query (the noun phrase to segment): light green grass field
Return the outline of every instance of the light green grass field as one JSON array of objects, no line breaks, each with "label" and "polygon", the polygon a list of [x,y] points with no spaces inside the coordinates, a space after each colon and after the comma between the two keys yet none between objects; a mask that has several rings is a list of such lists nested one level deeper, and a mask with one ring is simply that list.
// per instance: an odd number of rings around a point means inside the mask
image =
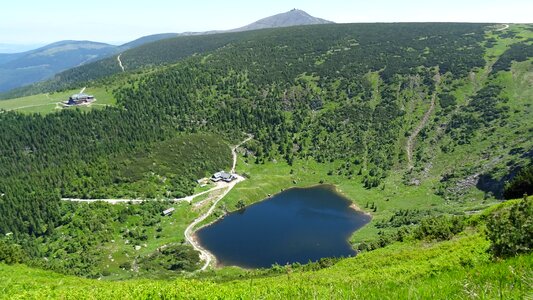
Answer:
[{"label": "light green grass field", "polygon": [[231,279],[219,273],[205,279],[185,278],[170,281],[154,280],[133,280],[118,282],[83,279],[25,267],[0,265],[0,298],[13,299],[196,299],[479,299],[527,299],[532,296],[532,267],[533,258],[530,254],[502,261],[492,261],[486,251],[488,244],[481,234],[468,231],[450,241],[434,243],[430,242],[404,242],[346,259],[328,268],[316,271],[293,270],[289,268],[281,272],[254,278],[254,270]]},{"label": "light green grass field", "polygon": [[[403,181],[403,176],[407,171],[405,164],[401,159],[385,180],[383,186],[369,190],[364,188],[361,183],[362,177],[357,175],[350,179],[343,176],[327,175],[328,171],[335,170],[340,163],[320,164],[310,160],[296,160],[292,167],[281,161],[258,165],[240,156],[237,171],[241,174],[249,174],[249,179],[237,185],[219,205],[234,211],[236,203],[241,200],[248,204],[260,201],[287,188],[312,186],[321,183],[332,184],[360,208],[372,214],[373,218],[371,223],[355,233],[350,240],[354,243],[376,238],[379,231],[387,231],[374,226],[377,222],[389,219],[395,210],[406,209],[432,210],[442,213],[460,214],[483,209],[497,202],[494,198],[485,199],[485,193],[472,186],[468,187],[465,195],[458,201],[451,201],[436,195],[436,189],[444,173],[463,168],[486,171],[499,166],[503,170],[506,162],[493,157],[484,158],[484,153],[497,151],[503,158],[512,147],[520,147],[531,149],[533,142],[527,140],[527,131],[531,125],[526,121],[531,112],[531,100],[533,96],[533,60],[513,64],[511,72],[502,72],[493,78],[489,78],[490,67],[503,52],[513,43],[532,37],[533,33],[525,30],[523,26],[511,26],[510,29],[520,32],[514,39],[499,39],[496,45],[488,50],[486,57],[487,66],[473,74],[472,78],[466,78],[452,82],[453,90],[459,105],[466,105],[473,94],[490,80],[505,86],[502,96],[508,97],[509,101],[504,104],[510,106],[509,126],[500,126],[493,132],[481,132],[474,137],[471,144],[456,146],[453,152],[444,153],[438,147],[434,148],[427,162],[419,165],[431,165],[425,175],[419,175],[420,185],[406,186]],[[406,108],[414,118],[406,123],[406,127],[414,127],[430,104],[423,100],[416,107]],[[430,138],[438,132],[438,123],[433,120],[426,127]],[[517,139],[515,134],[509,131],[511,127],[515,130],[524,132],[522,139]],[[428,141],[418,141],[418,147],[426,147],[431,149]],[[377,211],[370,211],[366,206],[373,203],[377,206]],[[406,138],[397,146],[405,147]],[[214,217],[206,219],[206,223],[214,221]],[[497,37],[492,33],[488,32],[487,37]],[[500,149],[494,151],[494,145],[500,145]],[[417,97],[419,96],[406,94],[405,97]],[[487,139],[488,134],[495,138]]]},{"label": "light green grass field", "polygon": [[[173,214],[169,216],[163,217],[159,226],[163,229],[159,232],[156,231],[156,226],[151,227],[146,233],[149,237],[146,243],[141,243],[140,249],[136,250],[134,245],[130,243],[126,243],[127,239],[123,238],[121,234],[115,234],[114,241],[101,246],[102,253],[105,254],[100,265],[100,269],[109,272],[106,279],[113,280],[125,279],[135,277],[158,277],[158,274],[145,274],[136,272],[129,270],[123,270],[119,267],[122,263],[131,262],[137,257],[145,256],[155,252],[157,248],[166,245],[175,243],[180,244],[184,238],[184,230],[193,219],[198,216],[198,212],[191,209],[189,203],[185,202],[179,203],[168,203],[167,208],[173,207],[175,210]],[[134,229],[130,224],[134,220],[129,220],[120,227]],[[168,272],[161,277],[169,277]],[[120,228],[115,228],[115,232],[119,232]],[[129,204],[119,204],[123,206]]]},{"label": "light green grass field", "polygon": [[[47,114],[70,108],[64,108],[60,103],[68,100],[68,97],[79,92],[79,90],[71,90],[63,92],[48,94],[50,93],[29,96],[25,97],[6,100],[0,100],[0,110],[12,111],[16,111],[24,113],[34,113]],[[89,106],[77,106],[83,110],[88,110],[96,108],[101,108],[109,105],[112,106],[116,104],[116,100],[113,95],[104,88],[99,87],[97,88],[86,88],[85,93],[95,96],[96,101]]]}]

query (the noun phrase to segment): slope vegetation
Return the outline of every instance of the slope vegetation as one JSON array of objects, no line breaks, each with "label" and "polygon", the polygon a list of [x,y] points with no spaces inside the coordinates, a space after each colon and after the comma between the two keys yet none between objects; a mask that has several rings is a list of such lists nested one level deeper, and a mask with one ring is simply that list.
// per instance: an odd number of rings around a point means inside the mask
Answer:
[{"label": "slope vegetation", "polygon": [[[246,37],[242,35],[231,36],[225,35],[219,37],[217,34],[251,31],[262,29],[308,25],[327,24],[333,22],[314,17],[301,10],[294,10],[265,18],[243,27],[231,30],[217,30],[204,32],[166,33],[145,36],[119,46],[114,46],[91,42],[72,41],[58,42],[36,50],[25,53],[7,54],[0,54],[0,75],[4,75],[4,81],[0,80],[0,99],[5,99],[31,95],[44,92],[51,92],[61,89],[75,89],[92,81],[118,73],[126,68],[131,70],[179,61],[187,56],[212,50]],[[112,54],[119,54],[126,51],[127,62],[124,66],[113,65]],[[47,82],[24,86],[54,76]],[[36,61],[43,63],[35,66],[35,57],[42,57]],[[146,44],[153,44],[148,47],[137,48]],[[88,49],[93,50],[88,57]],[[16,69],[11,68],[18,65]]]},{"label": "slope vegetation", "polygon": [[[530,117],[532,58],[527,51],[532,43],[533,33],[527,25],[513,25],[503,31],[489,24],[328,24],[202,37],[166,40],[122,55],[121,60],[128,70],[128,61],[154,68],[103,78],[99,84],[114,90],[117,106],[93,111],[68,110],[46,115],[24,115],[14,112],[0,113],[0,212],[0,234],[12,233],[8,244],[20,245],[30,262],[38,261],[40,267],[67,273],[71,270],[82,276],[119,278],[151,275],[139,265],[140,259],[152,253],[156,262],[163,261],[156,249],[172,242],[182,246],[182,227],[203,213],[207,207],[181,206],[172,222],[175,226],[174,240],[158,241],[154,229],[159,223],[143,219],[143,210],[134,213],[140,232],[127,225],[127,218],[111,226],[124,228],[120,244],[126,245],[130,231],[138,244],[125,246],[126,252],[120,259],[126,265],[105,264],[107,255],[122,251],[104,229],[99,232],[105,239],[85,243],[82,235],[70,241],[67,254],[50,245],[63,245],[63,229],[85,224],[79,232],[95,229],[102,219],[116,219],[72,204],[64,204],[59,199],[66,196],[93,197],[114,197],[133,194],[147,198],[168,198],[169,193],[192,194],[197,177],[229,165],[229,151],[215,158],[224,143],[235,144],[250,133],[254,138],[243,145],[237,169],[248,177],[220,202],[207,222],[237,208],[238,203],[253,203],[290,186],[333,183],[361,208],[373,214],[373,221],[349,240],[359,250],[374,250],[398,240],[428,217],[471,214],[494,204],[504,191],[504,182],[530,163],[533,144]],[[82,254],[89,250],[99,253],[99,265],[89,267]],[[78,220],[69,219],[71,211],[80,211]],[[72,265],[61,264],[64,256],[72,257]],[[207,142],[198,142],[198,136],[210,136]],[[145,251],[138,260],[134,251]],[[186,150],[173,152],[172,147],[182,147]],[[190,40],[180,49],[175,44]],[[111,65],[120,69],[114,56]],[[143,236],[141,225],[151,234]],[[175,153],[184,156],[183,164]]]},{"label": "slope vegetation", "polygon": [[[269,270],[224,272],[191,275],[189,279],[181,278],[171,281],[135,280],[118,282],[81,279],[33,269],[23,266],[12,266],[0,265],[0,287],[3,291],[2,295],[11,299],[57,298],[66,299],[92,298],[109,299],[120,297],[124,299],[157,298],[213,298],[276,299],[283,298],[298,299],[321,298],[378,299],[402,299],[421,298],[444,299],[486,298],[524,299],[531,296],[532,254],[526,254],[504,260],[493,260],[487,252],[489,244],[482,233],[485,219],[496,212],[471,217],[470,221],[477,225],[469,228],[449,240],[439,241],[429,239],[406,241],[340,261],[322,260],[318,263],[305,266],[294,264]],[[434,234],[440,229],[428,227]]]}]

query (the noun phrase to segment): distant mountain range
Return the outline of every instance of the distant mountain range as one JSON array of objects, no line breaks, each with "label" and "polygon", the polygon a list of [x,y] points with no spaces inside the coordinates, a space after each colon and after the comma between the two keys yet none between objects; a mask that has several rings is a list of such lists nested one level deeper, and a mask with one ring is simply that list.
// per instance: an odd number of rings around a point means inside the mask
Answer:
[{"label": "distant mountain range", "polygon": [[46,79],[64,70],[90,62],[112,54],[116,52],[116,46],[88,41],[61,41],[44,47],[22,53],[8,54],[0,54],[0,92],[9,90],[18,87]]},{"label": "distant mountain range", "polygon": [[145,36],[135,40],[119,46],[89,41],[61,41],[30,51],[19,53],[0,54],[0,93],[47,79],[65,70],[99,60],[136,47],[161,40],[181,36],[187,36],[246,31],[271,28],[334,23],[326,20],[314,17],[301,10],[294,9],[290,11],[265,18],[240,28],[224,31],[193,32],[181,33],[167,33]]},{"label": "distant mountain range", "polygon": [[47,44],[40,43],[42,44],[20,44],[4,43],[0,43],[0,53],[17,53],[24,52],[32,50],[45,46]]}]

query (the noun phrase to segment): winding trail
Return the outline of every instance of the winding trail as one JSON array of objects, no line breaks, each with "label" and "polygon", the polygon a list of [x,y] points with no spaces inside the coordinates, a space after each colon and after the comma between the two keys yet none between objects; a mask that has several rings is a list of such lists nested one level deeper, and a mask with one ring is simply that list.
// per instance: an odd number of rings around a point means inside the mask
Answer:
[{"label": "winding trail", "polygon": [[233,188],[236,184],[240,182],[245,180],[245,178],[239,175],[235,174],[235,170],[237,159],[236,149],[254,137],[250,134],[249,137],[237,145],[232,148],[233,164],[231,171],[232,174],[237,177],[237,179],[229,183],[225,191],[215,199],[213,203],[207,212],[201,215],[192,222],[185,230],[184,234],[185,238],[192,246],[196,251],[200,252],[200,259],[204,261],[204,264],[200,270],[202,271],[206,270],[213,261],[215,261],[215,257],[208,251],[199,245],[199,243],[194,239],[193,235],[193,231],[194,227],[206,219],[215,209],[220,200],[222,200]]},{"label": "winding trail", "polygon": [[[243,180],[239,180],[239,176],[235,174],[235,169],[237,160],[237,156],[236,149],[253,138],[253,136],[249,134],[248,138],[232,148],[232,154],[233,160],[231,172],[232,174],[236,175],[237,179],[229,184],[222,181],[216,183],[216,186],[206,191],[201,192],[196,194],[180,198],[171,199],[171,201],[176,202],[192,202],[196,197],[213,192],[213,191],[222,189],[230,187],[230,189],[233,188],[234,184]],[[140,199],[93,199],[71,198],[61,198],[62,201],[68,201],[86,203],[91,203],[100,201],[112,204],[126,203],[139,204],[145,201],[152,201],[154,200]]]},{"label": "winding trail", "polygon": [[[138,199],[92,199],[70,198],[63,198],[60,200],[67,201],[86,203],[91,203],[100,201],[112,204],[126,203],[139,204],[145,201],[152,201],[154,200]],[[192,202],[196,197],[221,189],[226,188],[228,185],[222,182],[220,182],[214,187],[206,191],[201,192],[193,195],[181,198],[170,199],[170,201],[177,202]]]},{"label": "winding trail", "polygon": [[237,148],[241,146],[252,139],[253,137],[254,136],[249,134],[247,138],[240,143],[234,147],[232,149],[233,163],[232,168],[230,172],[234,175],[237,161],[237,154],[236,152]]},{"label": "winding trail", "polygon": [[125,69],[120,58],[122,54],[120,54],[117,56],[117,60],[121,69],[122,69],[122,72],[125,72]]},{"label": "winding trail", "polygon": [[200,252],[200,259],[204,261],[204,264],[200,270],[202,271],[206,270],[209,266],[215,259],[213,255],[208,251],[202,247],[200,245],[193,236],[193,231],[194,227],[206,219],[215,209],[220,200],[222,200],[233,188],[236,184],[246,179],[242,176],[236,175],[237,179],[231,182],[227,188],[222,194],[217,197],[208,211],[197,218],[186,228],[184,234],[185,238],[191,245],[196,251]]},{"label": "winding trail", "polygon": [[[236,178],[236,179],[229,183],[221,182],[217,182],[216,186],[206,191],[182,198],[173,199],[174,202],[190,202],[195,198],[202,195],[210,193],[216,190],[225,189],[223,193],[214,197],[214,201],[208,211],[197,218],[186,228],[184,234],[186,239],[196,251],[200,252],[200,259],[205,262],[200,271],[206,270],[215,259],[213,255],[202,247],[199,244],[193,237],[193,231],[194,227],[209,217],[216,207],[220,200],[222,200],[233,188],[237,184],[245,180],[245,178],[235,173],[235,171],[237,160],[237,149],[245,143],[252,139],[253,135],[249,135],[247,138],[237,145],[232,148],[231,153],[232,151],[233,162],[231,172]],[[146,201],[150,201],[152,200],[136,199],[89,199],[67,198],[63,198],[60,200],[67,201],[90,203],[101,201],[111,204],[126,203],[138,204]],[[208,201],[213,201],[212,199],[208,199]]]},{"label": "winding trail", "polygon": [[507,29],[511,26],[507,24],[503,24],[504,26],[504,27],[494,30],[497,31],[502,31]]},{"label": "winding trail", "polygon": [[420,132],[426,125],[430,117],[434,110],[435,106],[438,85],[440,81],[440,76],[435,76],[437,77],[436,82],[437,87],[436,86],[435,91],[432,96],[431,103],[429,108],[424,115],[422,119],[418,125],[409,137],[406,145],[406,149],[408,160],[408,166],[409,170],[414,169],[413,158],[413,152],[417,136]]}]

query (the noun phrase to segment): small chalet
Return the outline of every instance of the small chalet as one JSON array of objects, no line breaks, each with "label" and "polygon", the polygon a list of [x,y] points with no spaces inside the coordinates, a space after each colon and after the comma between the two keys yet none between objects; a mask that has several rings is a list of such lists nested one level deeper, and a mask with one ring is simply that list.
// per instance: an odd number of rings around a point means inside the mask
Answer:
[{"label": "small chalet", "polygon": [[230,182],[237,178],[232,174],[228,173],[224,171],[222,171],[215,173],[211,178],[211,179],[214,183],[215,182],[221,181]]},{"label": "small chalet", "polygon": [[170,208],[169,208],[163,211],[162,214],[164,216],[168,216],[172,214],[175,210],[176,209],[172,207]]},{"label": "small chalet", "polygon": [[77,105],[89,103],[94,101],[94,96],[82,93],[78,93],[80,94],[75,94],[69,97],[69,100],[65,103],[68,105]]}]

